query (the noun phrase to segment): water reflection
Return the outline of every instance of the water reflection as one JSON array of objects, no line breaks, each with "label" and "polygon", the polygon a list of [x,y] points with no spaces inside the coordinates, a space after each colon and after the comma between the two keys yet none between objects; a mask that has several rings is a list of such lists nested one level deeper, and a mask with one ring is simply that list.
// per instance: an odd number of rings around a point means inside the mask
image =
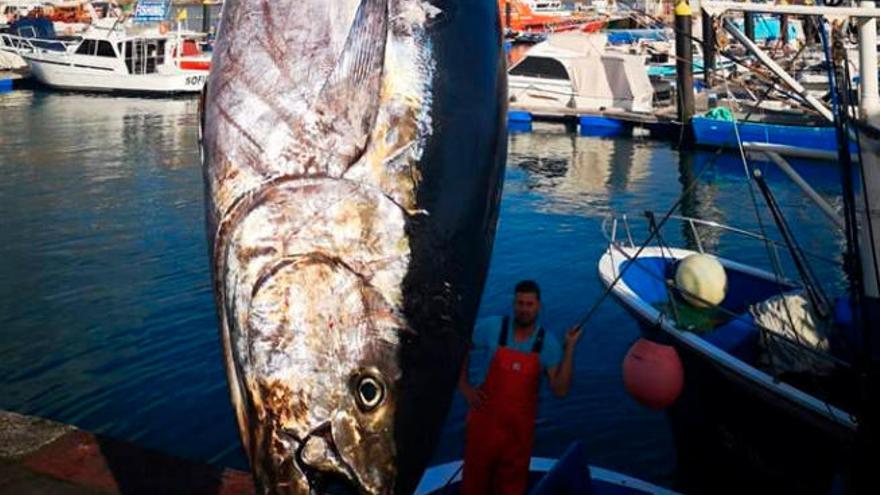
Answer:
[{"label": "water reflection", "polygon": [[35,168],[58,162],[57,149],[64,149],[67,162],[100,164],[106,176],[96,174],[93,178],[97,180],[112,178],[130,169],[125,164],[140,160],[144,151],[151,154],[160,165],[172,168],[191,165],[179,160],[179,151],[191,149],[196,137],[193,126],[197,111],[197,101],[193,99],[150,99],[97,96],[83,94],[20,91],[0,96],[0,103],[4,116],[4,128],[16,128],[15,132],[4,132],[0,137],[4,158],[13,163],[26,163]]},{"label": "water reflection", "polygon": [[603,213],[607,211],[610,198],[616,193],[637,192],[648,175],[653,148],[632,140],[606,139],[548,132],[513,134],[510,139],[510,166],[526,171],[525,187],[537,194],[545,196],[544,208],[549,212],[566,214],[575,213]]},{"label": "water reflection", "polygon": [[[707,167],[712,167],[712,162],[700,163],[700,169],[695,169],[694,153],[680,153],[679,158],[679,181],[682,187],[682,193],[680,211],[681,216],[688,217],[725,224],[725,219],[723,211],[716,203],[719,192],[719,184],[715,182],[709,182],[701,180],[700,174],[705,174],[710,171]],[[685,222],[680,222],[682,239],[684,239],[686,248],[692,250],[698,250],[701,245],[705,251],[716,252],[723,232],[713,227]]]},{"label": "water reflection", "polygon": [[[195,100],[154,100],[18,91],[0,96],[4,132],[0,134],[0,207],[4,211],[0,233],[0,377],[0,408],[50,417],[181,456],[244,467],[225,382],[211,291],[204,231],[203,187],[197,144]],[[569,135],[536,127],[536,132],[512,136],[499,228],[480,311],[482,317],[510,310],[511,288],[520,278],[537,278],[544,291],[543,319],[548,331],[561,332],[599,298],[603,289],[596,276],[596,263],[606,247],[599,224],[607,212],[666,212],[713,154],[681,155],[665,143],[632,139],[604,139]],[[575,376],[570,397],[560,402],[545,397],[538,421],[535,454],[558,456],[573,438],[585,440],[592,463],[657,481],[667,480],[675,458],[663,415],[639,408],[624,392],[619,364],[639,330],[625,310],[608,302],[597,314],[577,351]],[[683,213],[757,230],[741,166],[735,155],[724,155],[714,162],[683,202]],[[805,250],[838,253],[842,237],[830,233],[826,222],[785,177],[769,167],[765,174]],[[434,458],[438,462],[460,458],[465,411],[459,397]],[[733,258],[761,266],[766,248],[731,237],[706,242]],[[832,204],[840,204],[833,168],[824,165],[794,164]],[[677,244],[690,234],[673,227],[666,241]],[[819,269],[821,280],[842,280],[838,272]]]}]

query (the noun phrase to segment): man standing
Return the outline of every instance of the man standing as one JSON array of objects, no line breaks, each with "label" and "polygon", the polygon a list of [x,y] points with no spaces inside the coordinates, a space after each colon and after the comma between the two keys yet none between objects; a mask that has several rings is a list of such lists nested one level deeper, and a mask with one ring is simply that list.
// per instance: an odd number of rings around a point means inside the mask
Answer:
[{"label": "man standing", "polygon": [[474,330],[472,351],[485,351],[489,358],[489,365],[482,385],[474,386],[468,381],[469,355],[465,359],[460,373],[459,387],[471,408],[468,414],[462,488],[463,495],[522,495],[526,492],[542,371],[546,373],[551,390],[557,398],[568,395],[572,377],[574,348],[582,332],[577,326],[566,333],[564,347],[537,322],[540,309],[540,289],[534,281],[526,280],[518,283],[515,288],[513,321],[508,316],[483,320]]}]

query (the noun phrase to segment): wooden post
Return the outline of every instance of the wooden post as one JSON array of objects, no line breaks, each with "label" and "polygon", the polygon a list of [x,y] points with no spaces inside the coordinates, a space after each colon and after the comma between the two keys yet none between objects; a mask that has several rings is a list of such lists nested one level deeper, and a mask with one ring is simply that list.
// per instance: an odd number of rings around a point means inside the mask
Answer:
[{"label": "wooden post", "polygon": [[744,12],[744,32],[747,38],[752,41],[756,41],[755,38],[755,14],[751,12]]},{"label": "wooden post", "polygon": [[202,31],[209,34],[211,26],[210,5],[207,0],[203,0],[202,5]]},{"label": "wooden post", "polygon": [[704,77],[704,81],[707,88],[712,88],[711,80],[715,67],[715,57],[716,51],[715,42],[714,19],[706,11],[702,11],[702,36]]}]

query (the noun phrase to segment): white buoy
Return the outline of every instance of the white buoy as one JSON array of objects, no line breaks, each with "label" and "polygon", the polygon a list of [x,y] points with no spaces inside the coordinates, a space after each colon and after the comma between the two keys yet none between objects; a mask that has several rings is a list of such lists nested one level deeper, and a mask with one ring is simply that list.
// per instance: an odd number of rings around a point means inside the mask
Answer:
[{"label": "white buoy", "polygon": [[693,254],[680,261],[676,270],[675,279],[676,285],[685,300],[694,307],[703,308],[719,305],[725,298],[727,291],[727,277],[723,266],[715,257],[705,254]]}]

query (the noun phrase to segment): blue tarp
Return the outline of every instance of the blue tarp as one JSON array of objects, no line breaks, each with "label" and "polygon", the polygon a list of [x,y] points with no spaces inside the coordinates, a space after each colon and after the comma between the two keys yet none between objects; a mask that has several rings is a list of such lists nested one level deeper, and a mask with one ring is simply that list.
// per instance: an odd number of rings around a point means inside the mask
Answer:
[{"label": "blue tarp", "polygon": [[[779,18],[766,16],[757,15],[754,23],[755,31],[755,41],[775,40],[780,38],[781,24]],[[788,27],[789,39],[794,40],[797,36],[797,32],[793,24],[789,23]],[[734,21],[737,27],[740,31],[744,31],[744,25],[742,21]]]},{"label": "blue tarp", "polygon": [[21,18],[10,25],[8,31],[14,35],[27,38],[56,39],[56,34],[53,23],[49,20],[44,18]]},{"label": "blue tarp", "polygon": [[11,34],[24,38],[31,39],[30,44],[36,47],[56,51],[65,51],[66,49],[63,43],[56,40],[56,34],[53,23],[49,20],[44,18],[22,18],[11,24],[8,30]]},{"label": "blue tarp", "polygon": [[613,29],[604,31],[608,34],[608,43],[613,44],[630,44],[643,39],[651,41],[661,41],[671,39],[669,32],[665,29]]}]

